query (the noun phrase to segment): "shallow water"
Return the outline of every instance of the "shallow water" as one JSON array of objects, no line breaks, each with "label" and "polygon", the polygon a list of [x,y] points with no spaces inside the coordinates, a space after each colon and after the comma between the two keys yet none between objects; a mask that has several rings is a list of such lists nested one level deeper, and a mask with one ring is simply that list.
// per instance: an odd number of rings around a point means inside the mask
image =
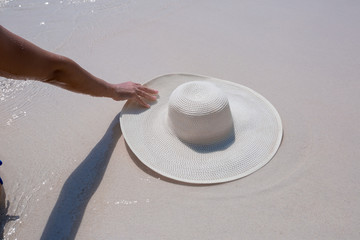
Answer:
[{"label": "shallow water", "polygon": [[341,3],[334,1],[298,2],[294,3],[273,1],[160,1],[101,1],[50,1],[0,0],[0,23],[10,30],[48,50],[70,57],[92,73],[111,82],[135,81],[143,83],[165,73],[185,72],[211,76],[240,83],[253,89],[268,99],[278,110],[284,125],[284,138],[278,153],[265,167],[243,179],[225,184],[198,187],[180,184],[164,178],[144,167],[126,145],[120,131],[117,116],[123,106],[122,102],[71,93],[49,85],[31,81],[16,81],[0,78],[0,158],[4,163],[0,170],[10,205],[8,215],[14,217],[5,225],[4,239],[38,239],[42,238],[87,239],[231,239],[237,238],[264,239],[326,239],[359,239],[360,211],[358,197],[360,193],[358,159],[359,132],[357,127],[359,117],[359,46],[360,32],[358,27],[360,4],[353,2]]}]

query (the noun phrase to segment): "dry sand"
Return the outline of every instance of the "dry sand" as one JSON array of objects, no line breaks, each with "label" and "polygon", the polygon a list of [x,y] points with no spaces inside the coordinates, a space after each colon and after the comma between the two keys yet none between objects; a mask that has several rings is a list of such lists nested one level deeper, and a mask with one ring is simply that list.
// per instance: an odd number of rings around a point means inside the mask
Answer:
[{"label": "dry sand", "polygon": [[159,75],[177,72],[195,73],[237,82],[253,89],[267,98],[279,111],[284,127],[284,140],[277,154],[266,166],[245,178],[225,184],[210,186],[190,186],[171,182],[148,170],[127,148],[119,127],[118,115],[124,103],[67,92],[58,88],[31,81],[0,80],[0,158],[4,163],[0,170],[9,203],[8,220],[4,230],[4,239],[96,239],[360,239],[360,223],[360,132],[359,128],[360,110],[360,3],[356,1],[190,1],[163,0],[159,1],[71,1],[6,1],[0,0],[0,23],[10,30],[47,49],[70,57],[92,73],[111,82],[134,81],[143,83]]}]

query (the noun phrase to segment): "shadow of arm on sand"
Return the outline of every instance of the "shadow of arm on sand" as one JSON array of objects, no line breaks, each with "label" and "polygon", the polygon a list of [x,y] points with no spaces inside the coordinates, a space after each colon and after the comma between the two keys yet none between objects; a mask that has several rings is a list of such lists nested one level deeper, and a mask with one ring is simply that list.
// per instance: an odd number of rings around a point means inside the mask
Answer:
[{"label": "shadow of arm on sand", "polygon": [[119,123],[119,113],[111,123],[104,136],[96,145],[78,167],[74,171],[65,182],[58,199],[51,213],[40,240],[57,239],[75,239],[79,227],[87,205],[90,199],[98,187],[103,177],[110,158],[117,142],[121,135],[121,131]]}]

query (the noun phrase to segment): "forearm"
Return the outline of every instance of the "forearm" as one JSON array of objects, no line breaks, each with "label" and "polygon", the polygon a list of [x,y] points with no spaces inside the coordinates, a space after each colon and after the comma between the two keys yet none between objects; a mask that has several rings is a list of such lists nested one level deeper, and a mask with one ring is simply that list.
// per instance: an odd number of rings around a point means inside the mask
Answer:
[{"label": "forearm", "polygon": [[105,81],[94,76],[82,68],[76,63],[70,59],[50,52],[40,48],[28,41],[0,26],[0,75],[15,79],[31,79],[46,82],[66,89],[75,92],[87,94],[95,96],[113,97],[113,86]]},{"label": "forearm", "polygon": [[155,101],[156,97],[157,91],[143,86],[141,84],[130,82],[126,82],[118,84],[111,84],[101,79],[94,76],[81,67],[71,59],[50,52],[40,48],[39,47],[9,31],[0,25],[0,75],[16,79],[33,79],[49,83],[74,92],[92,95],[92,96],[109,97],[117,101],[122,100],[132,99],[136,101],[141,105],[145,107],[151,107],[145,100]]},{"label": "forearm", "polygon": [[88,72],[71,59],[65,57],[59,56],[53,63],[54,66],[51,75],[43,81],[60,87],[71,91],[79,93],[88,94],[92,96],[105,97],[114,98],[114,86],[111,84],[101,79],[96,77]]}]

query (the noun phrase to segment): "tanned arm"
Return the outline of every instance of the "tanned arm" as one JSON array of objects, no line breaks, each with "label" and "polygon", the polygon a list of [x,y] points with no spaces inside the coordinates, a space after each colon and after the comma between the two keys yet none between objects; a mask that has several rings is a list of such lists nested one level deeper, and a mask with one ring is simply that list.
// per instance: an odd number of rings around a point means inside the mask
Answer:
[{"label": "tanned arm", "polygon": [[6,77],[14,79],[31,79],[46,82],[71,91],[101,97],[108,97],[117,100],[122,100],[133,99],[146,108],[151,106],[144,100],[156,100],[157,91],[132,82],[126,82],[118,84],[111,84],[101,79],[96,77],[85,70],[72,60],[63,56],[44,50],[19,36],[9,31],[0,25],[0,75]]}]

